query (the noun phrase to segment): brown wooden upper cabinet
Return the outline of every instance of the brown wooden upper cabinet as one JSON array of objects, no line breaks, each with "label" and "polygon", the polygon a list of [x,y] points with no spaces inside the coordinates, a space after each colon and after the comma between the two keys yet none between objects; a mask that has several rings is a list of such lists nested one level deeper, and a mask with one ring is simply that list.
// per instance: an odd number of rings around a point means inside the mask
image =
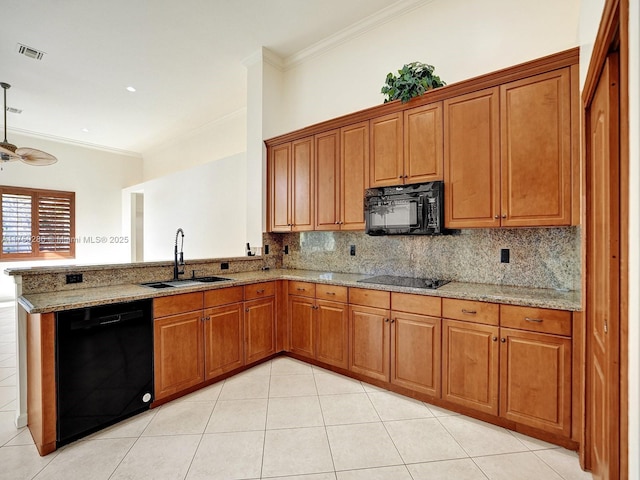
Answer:
[{"label": "brown wooden upper cabinet", "polygon": [[315,136],[315,177],[316,181],[315,188],[316,193],[315,204],[315,230],[364,230],[364,190],[368,187],[369,157],[369,121],[356,124],[329,131]]},{"label": "brown wooden upper cabinet", "polygon": [[417,183],[442,179],[443,161],[442,118],[442,101],[433,104],[425,105],[394,114],[387,115],[371,120],[371,142],[370,183],[372,187]]},{"label": "brown wooden upper cabinet", "polygon": [[444,100],[444,167],[445,189],[445,225],[449,228],[571,225],[571,69],[567,67],[491,88]]},{"label": "brown wooden upper cabinet", "polygon": [[305,231],[314,229],[314,202],[315,198],[314,185],[314,137],[307,137],[270,148],[269,157],[270,195],[270,230],[274,232]]}]

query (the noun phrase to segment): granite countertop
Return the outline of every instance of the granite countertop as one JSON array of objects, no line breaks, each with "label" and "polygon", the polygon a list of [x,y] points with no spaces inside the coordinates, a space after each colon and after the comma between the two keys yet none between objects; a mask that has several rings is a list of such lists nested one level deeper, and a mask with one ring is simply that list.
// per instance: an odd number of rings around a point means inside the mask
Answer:
[{"label": "granite countertop", "polygon": [[44,313],[105,304],[166,296],[184,293],[202,291],[273,280],[297,280],[354,287],[450,298],[575,311],[581,310],[580,291],[560,291],[548,289],[454,282],[449,283],[436,290],[428,290],[417,288],[390,286],[357,282],[372,275],[368,275],[283,269],[279,270],[255,271],[220,275],[231,280],[230,281],[161,289],[132,284],[28,294],[19,297],[18,302],[30,313]]}]

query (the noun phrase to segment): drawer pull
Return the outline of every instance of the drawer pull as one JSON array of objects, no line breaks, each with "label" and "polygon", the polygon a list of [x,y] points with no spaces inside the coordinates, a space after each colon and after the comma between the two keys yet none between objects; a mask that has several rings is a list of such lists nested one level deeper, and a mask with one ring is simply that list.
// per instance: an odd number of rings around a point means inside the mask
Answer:
[{"label": "drawer pull", "polygon": [[525,320],[528,322],[538,323],[542,323],[543,321],[543,319],[535,318],[525,317]]},{"label": "drawer pull", "polygon": [[334,292],[326,292],[326,295],[331,295],[335,296],[337,294]]},{"label": "drawer pull", "polygon": [[256,291],[257,294],[261,294],[265,292],[265,289],[260,289]]},{"label": "drawer pull", "polygon": [[477,312],[476,310],[472,310],[462,309],[462,313],[467,314],[473,315],[477,314]]},{"label": "drawer pull", "polygon": [[306,291],[306,289],[302,287],[297,287],[297,290],[300,291]]}]

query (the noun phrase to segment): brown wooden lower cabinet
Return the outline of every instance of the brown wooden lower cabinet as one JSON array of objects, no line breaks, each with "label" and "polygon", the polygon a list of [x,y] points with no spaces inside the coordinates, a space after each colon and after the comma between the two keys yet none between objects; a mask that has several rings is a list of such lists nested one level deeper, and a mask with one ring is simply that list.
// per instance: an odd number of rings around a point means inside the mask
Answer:
[{"label": "brown wooden lower cabinet", "polygon": [[348,309],[347,304],[334,300],[346,299],[346,288],[337,286],[318,286],[318,296],[332,299],[328,300],[316,299],[316,285],[304,282],[289,282],[289,299],[288,304],[290,336],[290,351],[299,355],[318,360],[325,363],[346,369],[348,365]]},{"label": "brown wooden lower cabinet", "polygon": [[250,364],[274,354],[276,345],[275,316],[275,298],[272,296],[245,302],[244,330],[245,338],[245,364]]},{"label": "brown wooden lower cabinet", "polygon": [[500,333],[501,340],[500,349],[500,415],[516,422],[568,437],[571,433],[571,361],[572,357],[571,340],[560,336],[528,332],[513,329],[501,328]]},{"label": "brown wooden lower cabinet", "polygon": [[158,400],[196,385],[204,381],[203,343],[203,313],[201,309],[197,311],[174,315],[154,320],[154,360],[155,400]]},{"label": "brown wooden lower cabinet", "polygon": [[443,380],[442,398],[447,401],[493,415],[498,415],[499,359],[499,327],[490,325],[444,319],[442,325],[443,330],[442,343],[442,358]]},{"label": "brown wooden lower cabinet", "polygon": [[349,310],[349,329],[350,347],[349,370],[378,380],[389,381],[390,363],[390,314],[389,310],[379,308],[356,305],[350,305]]},{"label": "brown wooden lower cabinet", "polygon": [[211,379],[240,367],[244,365],[244,349],[243,345],[244,333],[244,319],[242,302],[229,305],[212,308],[205,310],[204,337],[205,380]]}]

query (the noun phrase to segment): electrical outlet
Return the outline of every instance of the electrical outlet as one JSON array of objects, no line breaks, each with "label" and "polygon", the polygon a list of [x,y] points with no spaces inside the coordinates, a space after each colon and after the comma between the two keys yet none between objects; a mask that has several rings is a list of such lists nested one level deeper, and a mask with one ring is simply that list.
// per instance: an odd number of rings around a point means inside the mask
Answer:
[{"label": "electrical outlet", "polygon": [[222,262],[221,265],[221,270],[228,270],[229,268],[229,263],[227,262]]},{"label": "electrical outlet", "polygon": [[284,254],[289,254],[289,247],[290,246],[286,245],[284,247]]},{"label": "electrical outlet", "polygon": [[83,274],[79,273],[77,274],[67,274],[66,277],[66,282],[67,284],[71,284],[82,283],[83,281]]},{"label": "electrical outlet", "polygon": [[510,250],[508,249],[501,249],[500,255],[500,259],[501,263],[510,263]]},{"label": "electrical outlet", "polygon": [[264,254],[267,255],[269,254],[269,245],[264,245]]},{"label": "electrical outlet", "polygon": [[350,248],[350,254],[351,256],[355,256],[356,254],[356,247],[355,245],[351,245]]}]

